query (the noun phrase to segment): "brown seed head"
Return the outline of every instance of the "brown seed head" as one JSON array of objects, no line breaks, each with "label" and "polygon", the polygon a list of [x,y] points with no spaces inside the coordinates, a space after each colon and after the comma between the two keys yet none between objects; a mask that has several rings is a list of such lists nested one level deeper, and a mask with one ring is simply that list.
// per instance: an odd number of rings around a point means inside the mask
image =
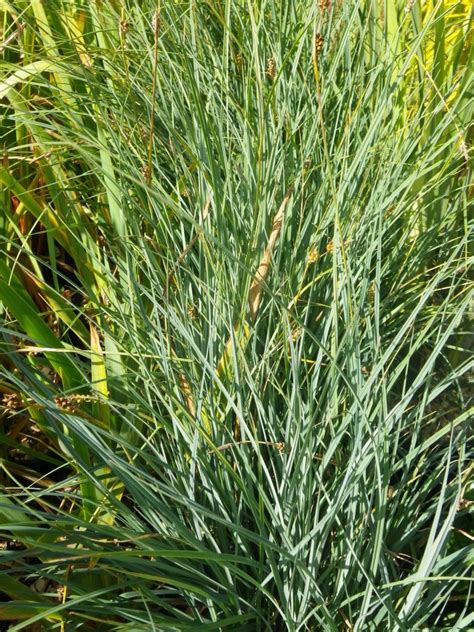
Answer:
[{"label": "brown seed head", "polygon": [[65,586],[61,585],[60,584],[57,588],[57,597],[59,602],[61,603],[66,600],[65,599],[67,594],[67,590]]},{"label": "brown seed head", "polygon": [[321,33],[317,33],[315,37],[314,48],[315,46],[315,52],[316,56],[320,55],[324,45],[324,39]]},{"label": "brown seed head", "polygon": [[12,411],[17,410],[22,408],[23,402],[21,396],[17,393],[8,393],[3,395],[2,400],[2,404],[8,411]]},{"label": "brown seed head", "polygon": [[87,395],[73,394],[71,395],[63,396],[59,395],[54,398],[56,405],[63,410],[70,412],[76,412],[82,403],[101,401],[98,397],[94,395]]},{"label": "brown seed head", "polygon": [[141,173],[145,181],[148,182],[150,181],[151,173],[148,164],[145,164],[142,166]]},{"label": "brown seed head", "polygon": [[69,396],[57,396],[53,398],[57,407],[62,410],[66,412],[73,413],[77,411],[77,405],[73,398]]},{"label": "brown seed head", "polygon": [[159,11],[157,9],[154,14],[152,20],[152,29],[155,36],[156,38],[158,35],[160,30],[161,22]]},{"label": "brown seed head", "polygon": [[461,154],[466,162],[469,162],[469,153],[468,146],[462,134],[460,134],[460,137],[459,150]]},{"label": "brown seed head", "polygon": [[301,336],[303,332],[303,331],[302,327],[296,327],[292,332],[292,338],[293,342],[296,342]]},{"label": "brown seed head", "polygon": [[119,32],[121,37],[125,37],[125,36],[129,30],[129,24],[127,20],[122,18],[119,22]]},{"label": "brown seed head", "polygon": [[275,80],[274,79],[276,75],[276,66],[274,58],[270,58],[267,63],[266,73],[271,80]]},{"label": "brown seed head", "polygon": [[375,281],[369,286],[368,293],[368,297],[370,301],[373,301],[375,297],[376,285]]}]

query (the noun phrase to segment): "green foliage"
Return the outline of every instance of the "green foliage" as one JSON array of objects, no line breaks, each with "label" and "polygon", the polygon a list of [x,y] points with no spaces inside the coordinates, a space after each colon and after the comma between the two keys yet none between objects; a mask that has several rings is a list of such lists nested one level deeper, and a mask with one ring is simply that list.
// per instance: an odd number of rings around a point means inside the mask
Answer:
[{"label": "green foliage", "polygon": [[0,135],[2,140],[0,234],[0,388],[3,398],[0,450],[1,618],[18,631],[36,623],[50,630],[361,630],[468,629],[472,577],[472,405],[468,387],[472,369],[471,301],[472,223],[470,215],[472,88],[470,71],[469,10],[465,3],[373,2],[226,0],[184,2],[47,0],[0,1]]}]

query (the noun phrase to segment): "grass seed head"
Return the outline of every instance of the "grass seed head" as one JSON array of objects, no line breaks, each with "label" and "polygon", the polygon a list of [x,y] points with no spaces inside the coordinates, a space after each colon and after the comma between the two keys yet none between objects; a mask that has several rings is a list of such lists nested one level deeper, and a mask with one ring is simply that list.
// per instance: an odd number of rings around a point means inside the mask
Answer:
[{"label": "grass seed head", "polygon": [[368,293],[368,297],[371,302],[373,301],[375,297],[376,285],[375,281],[369,286]]},{"label": "grass seed head", "polygon": [[5,393],[2,398],[2,405],[9,411],[13,411],[21,409],[23,405],[22,397],[17,393]]},{"label": "grass seed head", "polygon": [[54,400],[58,408],[67,412],[73,413],[78,411],[80,404],[100,401],[97,396],[91,395],[76,395],[59,395],[54,398]]},{"label": "grass seed head", "polygon": [[148,164],[144,164],[141,169],[141,174],[146,182],[149,182],[151,178],[151,172]]},{"label": "grass seed head", "polygon": [[463,136],[461,134],[460,136],[459,151],[467,163],[469,160],[469,155],[468,146]]},{"label": "grass seed head", "polygon": [[243,65],[243,57],[241,53],[239,51],[235,56],[235,64],[238,69],[240,69]]},{"label": "grass seed head", "polygon": [[152,24],[152,29],[155,36],[156,38],[158,35],[160,30],[161,22],[160,14],[158,10],[156,10],[153,16],[151,26]]},{"label": "grass seed head", "polygon": [[292,332],[292,340],[293,342],[297,342],[301,336],[303,332],[303,328],[301,326],[297,326]]},{"label": "grass seed head", "polygon": [[266,73],[268,77],[273,81],[276,75],[276,65],[275,61],[273,57],[272,57],[268,60],[267,64]]},{"label": "grass seed head", "polygon": [[315,37],[314,48],[315,46],[315,53],[317,57],[321,54],[324,44],[324,37],[320,34],[322,33],[317,33]]},{"label": "grass seed head", "polygon": [[194,305],[190,303],[188,306],[187,310],[187,314],[190,320],[196,320],[198,313],[195,305]]},{"label": "grass seed head", "polygon": [[77,405],[73,398],[69,396],[56,396],[54,399],[56,406],[60,409],[66,412],[73,413],[77,411]]},{"label": "grass seed head", "polygon": [[119,33],[122,38],[125,37],[129,30],[129,24],[127,20],[122,18],[119,22]]}]

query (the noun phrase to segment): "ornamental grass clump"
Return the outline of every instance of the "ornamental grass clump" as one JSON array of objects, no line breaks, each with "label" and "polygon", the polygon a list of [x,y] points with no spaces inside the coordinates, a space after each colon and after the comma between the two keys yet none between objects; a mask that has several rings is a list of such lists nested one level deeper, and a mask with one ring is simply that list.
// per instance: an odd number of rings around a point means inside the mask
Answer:
[{"label": "ornamental grass clump", "polygon": [[10,630],[223,630],[248,631],[469,629],[472,625],[472,394],[472,220],[470,215],[472,130],[470,8],[464,2],[230,2],[167,2],[139,1],[20,0],[0,3],[0,242],[0,618]]}]

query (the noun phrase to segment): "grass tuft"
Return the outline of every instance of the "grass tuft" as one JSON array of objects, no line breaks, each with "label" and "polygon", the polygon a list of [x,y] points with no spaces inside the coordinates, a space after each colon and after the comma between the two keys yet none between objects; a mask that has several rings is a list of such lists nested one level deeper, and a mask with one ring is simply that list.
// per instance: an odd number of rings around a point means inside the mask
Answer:
[{"label": "grass tuft", "polygon": [[472,357],[472,117],[471,10],[466,2],[290,2],[246,1],[184,2],[47,0],[0,2],[0,200],[0,595],[0,619],[12,630],[246,630],[253,631],[470,629],[472,593]]}]

